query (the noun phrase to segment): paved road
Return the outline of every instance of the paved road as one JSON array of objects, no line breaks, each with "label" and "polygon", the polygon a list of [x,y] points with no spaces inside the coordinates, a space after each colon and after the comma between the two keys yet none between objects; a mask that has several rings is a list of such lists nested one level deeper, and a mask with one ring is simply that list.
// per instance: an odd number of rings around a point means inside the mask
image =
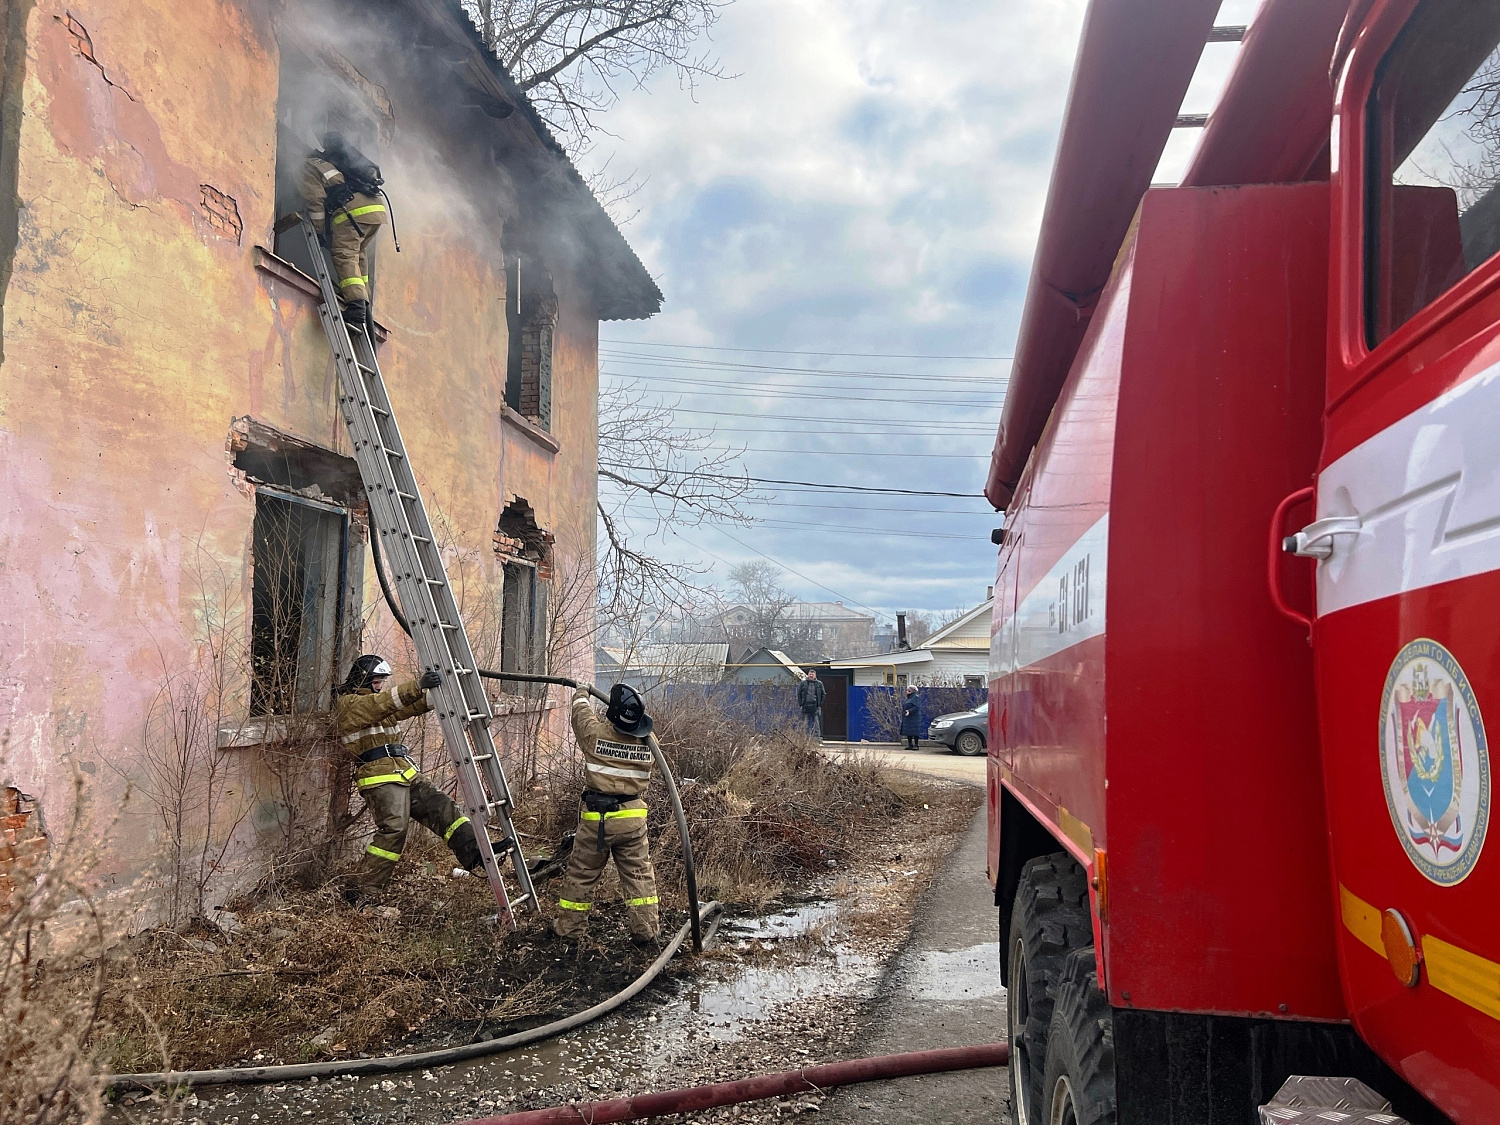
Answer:
[{"label": "paved road", "polygon": [[[824,742],[822,746],[825,753],[835,757],[846,755],[869,756],[894,767],[910,769],[947,779],[961,781],[983,786],[986,779],[986,757],[980,756],[971,758],[956,754],[939,745],[925,745],[917,751],[909,751],[894,743],[852,743]],[[983,864],[981,859],[980,868],[982,873]]]},{"label": "paved road", "polygon": [[[919,904],[911,939],[891,967],[872,1008],[870,1034],[859,1053],[873,1055],[992,1042],[1005,1038],[1005,999],[998,968],[997,914],[984,872],[986,816],[982,810]],[[996,1068],[858,1086],[836,1092],[824,1105],[820,1120],[838,1125],[871,1122],[932,1125],[976,1125],[981,1122],[1009,1122],[1005,1070]]]}]

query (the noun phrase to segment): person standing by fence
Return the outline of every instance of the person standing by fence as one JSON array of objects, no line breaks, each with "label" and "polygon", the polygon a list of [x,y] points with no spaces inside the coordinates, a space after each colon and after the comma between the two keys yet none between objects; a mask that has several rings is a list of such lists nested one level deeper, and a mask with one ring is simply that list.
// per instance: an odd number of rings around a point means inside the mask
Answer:
[{"label": "person standing by fence", "polygon": [[797,696],[799,706],[806,720],[809,734],[821,740],[822,734],[822,722],[821,711],[827,690],[825,685],[818,681],[816,670],[809,670],[806,677],[799,686]]},{"label": "person standing by fence", "polygon": [[906,749],[916,751],[919,747],[919,740],[921,732],[921,708],[916,686],[907,686],[902,708],[901,734],[906,740]]}]

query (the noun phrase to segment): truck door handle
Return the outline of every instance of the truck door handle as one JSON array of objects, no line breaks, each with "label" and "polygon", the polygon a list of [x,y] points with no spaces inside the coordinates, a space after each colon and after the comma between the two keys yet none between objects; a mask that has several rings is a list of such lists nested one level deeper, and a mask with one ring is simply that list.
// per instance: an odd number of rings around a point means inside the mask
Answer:
[{"label": "truck door handle", "polygon": [[[1319,525],[1313,524],[1297,536],[1289,537],[1284,533],[1287,517],[1292,508],[1315,498],[1315,487],[1309,486],[1289,495],[1280,502],[1275,511],[1271,522],[1268,547],[1268,586],[1273,605],[1284,616],[1308,629],[1310,637],[1313,624],[1312,619],[1287,603],[1282,590],[1282,573],[1287,545]],[[1331,539],[1328,539],[1329,549],[1331,554]]]},{"label": "truck door handle", "polygon": [[1357,535],[1361,531],[1362,521],[1359,515],[1326,517],[1309,525],[1299,532],[1284,539],[1282,546],[1285,552],[1298,556],[1326,560],[1334,554],[1335,538],[1340,535]]}]

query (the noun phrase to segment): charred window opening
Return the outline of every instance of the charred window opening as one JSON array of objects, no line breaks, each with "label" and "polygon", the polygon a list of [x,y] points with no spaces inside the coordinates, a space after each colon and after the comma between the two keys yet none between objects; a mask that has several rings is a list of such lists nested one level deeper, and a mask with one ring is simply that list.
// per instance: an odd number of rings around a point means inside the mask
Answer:
[{"label": "charred window opening", "polygon": [[559,307],[551,275],[536,255],[521,251],[506,256],[506,312],[508,348],[505,400],[510,407],[544,430],[551,432],[552,410],[552,374],[554,339]]},{"label": "charred window opening", "polygon": [[552,572],[552,535],[537,526],[534,512],[526,501],[518,498],[505,509],[500,518],[495,538],[496,551],[502,562],[504,576],[501,621],[501,670],[545,675],[547,662],[546,648],[548,599]]},{"label": "charred window opening", "polygon": [[[281,44],[277,120],[277,141],[275,175],[275,206],[277,217],[301,212],[306,206],[298,187],[306,157],[320,148],[323,136],[330,130],[342,133],[351,144],[377,162],[393,123],[391,104],[385,90],[368,79],[346,59],[324,46],[302,45],[284,40]],[[300,229],[293,227],[276,235],[274,252],[309,273],[313,270]]]},{"label": "charred window opening", "polygon": [[352,518],[363,506],[363,493],[354,461],[241,419],[230,437],[236,466],[254,486],[256,507],[252,535],[252,577],[250,634],[251,714],[257,716],[302,713],[328,708],[339,671],[358,648],[364,551],[363,521]]}]

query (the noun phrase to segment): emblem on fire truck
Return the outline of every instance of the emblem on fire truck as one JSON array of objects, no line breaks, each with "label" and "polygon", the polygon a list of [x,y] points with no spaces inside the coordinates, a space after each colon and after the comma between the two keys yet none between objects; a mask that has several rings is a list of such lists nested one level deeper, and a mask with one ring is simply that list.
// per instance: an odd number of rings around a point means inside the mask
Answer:
[{"label": "emblem on fire truck", "polygon": [[1380,741],[1386,801],[1396,832],[1413,864],[1430,880],[1440,885],[1456,885],[1471,873],[1482,849],[1487,831],[1490,807],[1489,757],[1484,724],[1472,689],[1458,661],[1441,643],[1422,637],[1405,645],[1394,659],[1387,677],[1381,704]]}]

